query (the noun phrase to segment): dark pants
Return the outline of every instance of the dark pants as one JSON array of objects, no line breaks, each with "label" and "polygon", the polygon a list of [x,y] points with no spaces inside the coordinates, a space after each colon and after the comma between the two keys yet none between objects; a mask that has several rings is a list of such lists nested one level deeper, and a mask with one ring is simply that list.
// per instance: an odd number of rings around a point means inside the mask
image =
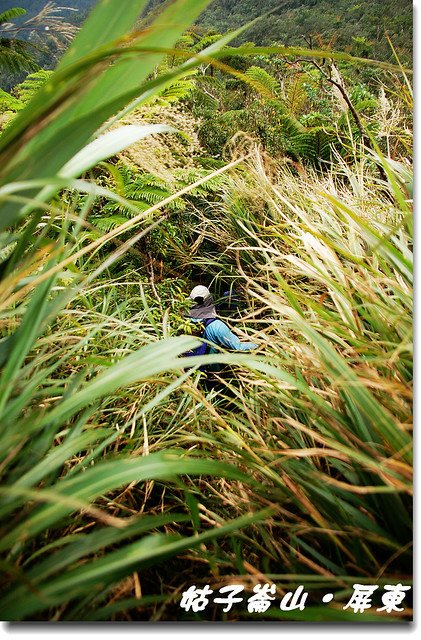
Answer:
[{"label": "dark pants", "polygon": [[234,409],[236,403],[232,400],[235,398],[235,393],[233,387],[236,383],[236,379],[230,367],[228,366],[224,366],[218,371],[206,371],[200,382],[201,385],[206,392],[215,391],[218,393],[218,403],[226,409]]}]

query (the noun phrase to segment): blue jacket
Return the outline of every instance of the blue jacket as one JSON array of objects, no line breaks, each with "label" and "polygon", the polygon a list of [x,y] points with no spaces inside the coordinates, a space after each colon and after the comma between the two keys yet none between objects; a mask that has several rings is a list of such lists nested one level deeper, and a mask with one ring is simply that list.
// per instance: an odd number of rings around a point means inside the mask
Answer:
[{"label": "blue jacket", "polygon": [[[235,335],[223,321],[216,319],[205,328],[204,338],[210,342],[220,347],[231,350],[238,351],[249,351],[257,348],[257,345],[251,342],[241,342],[239,338]],[[210,353],[218,353],[217,349],[211,347]]]}]

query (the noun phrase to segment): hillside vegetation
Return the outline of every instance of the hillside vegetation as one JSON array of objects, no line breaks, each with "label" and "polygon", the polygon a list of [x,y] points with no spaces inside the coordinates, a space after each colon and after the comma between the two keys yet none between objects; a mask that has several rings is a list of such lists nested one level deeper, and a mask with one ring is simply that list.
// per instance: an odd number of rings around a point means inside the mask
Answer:
[{"label": "hillside vegetation", "polygon": [[[314,36],[321,36],[326,44],[330,43],[340,51],[353,46],[366,50],[366,58],[370,51],[376,59],[389,58],[391,53],[384,36],[388,34],[401,55],[406,54],[410,58],[412,54],[413,27],[412,22],[412,2],[408,0],[373,0],[369,2],[351,3],[344,0],[262,0],[258,3],[254,0],[213,0],[202,14],[196,19],[196,24],[205,29],[211,29],[220,34],[237,28],[262,15],[264,17],[247,30],[242,38],[254,42],[258,45],[267,45],[275,42],[287,45],[304,45],[303,37]],[[79,25],[95,4],[95,0],[66,0],[65,7],[77,9],[77,11],[64,11],[67,18]],[[46,0],[2,0],[2,11],[18,6],[27,10],[28,17],[42,10],[46,4]],[[149,0],[145,5],[143,14],[147,14],[169,4],[168,0]]]},{"label": "hillside vegetation", "polygon": [[[22,69],[21,79],[0,89],[0,490],[1,616],[3,620],[68,621],[365,621],[400,622],[412,619],[412,106],[409,12],[399,22],[396,3],[260,2],[259,12],[278,4],[277,13],[238,35],[225,33],[239,24],[238,2],[197,0],[149,3],[148,29],[138,29],[145,16],[145,2],[100,1],[53,69]],[[225,350],[194,358],[185,355],[201,343],[201,334],[189,319],[188,293],[198,283],[211,288],[220,316],[241,339],[258,345],[247,354]],[[192,585],[213,590],[207,607],[182,607],[182,596]],[[351,604],[355,585],[377,585],[368,608],[357,615]],[[220,589],[236,585],[243,600],[226,609],[214,599]],[[281,607],[283,598],[302,584],[308,595],[305,607]],[[259,611],[246,605],[261,585],[269,589],[274,599]],[[209,388],[203,365],[223,365],[217,388]],[[409,587],[388,607],[388,584]],[[241,2],[244,20],[254,17],[257,3]],[[382,32],[385,19],[393,13],[389,42]],[[301,39],[300,22],[312,38]],[[275,40],[285,46],[255,46]]]}]

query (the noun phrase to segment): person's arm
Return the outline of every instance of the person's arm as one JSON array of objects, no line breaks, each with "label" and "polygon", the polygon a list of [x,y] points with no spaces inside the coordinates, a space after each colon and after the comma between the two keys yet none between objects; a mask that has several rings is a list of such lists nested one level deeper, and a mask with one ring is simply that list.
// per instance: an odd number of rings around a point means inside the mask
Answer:
[{"label": "person's arm", "polygon": [[251,342],[241,342],[239,338],[230,330],[226,324],[219,320],[217,320],[209,325],[206,330],[206,336],[208,340],[222,347],[237,351],[249,351],[257,348],[257,345]]}]

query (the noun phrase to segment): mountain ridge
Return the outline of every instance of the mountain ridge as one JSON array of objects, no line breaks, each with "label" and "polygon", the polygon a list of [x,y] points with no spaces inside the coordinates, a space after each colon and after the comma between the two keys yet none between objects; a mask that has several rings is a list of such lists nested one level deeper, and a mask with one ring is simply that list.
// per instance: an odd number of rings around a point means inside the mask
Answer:
[{"label": "mountain ridge", "polygon": [[[387,33],[398,52],[408,62],[412,55],[413,28],[412,23],[412,0],[372,0],[368,2],[351,2],[345,0],[252,0],[213,0],[197,21],[195,28],[223,33],[248,23],[260,15],[261,19],[247,29],[241,37],[241,41],[251,41],[258,45],[268,45],[275,42],[289,46],[305,45],[309,37],[322,36],[318,45],[351,51],[356,55],[381,59],[391,59],[393,54],[386,37]],[[62,15],[70,22],[81,24],[97,0],[66,0],[66,7],[79,9],[77,12],[63,10]],[[18,6],[27,10],[27,17],[33,15],[46,4],[45,0],[2,0],[2,11]],[[142,15],[152,11],[157,11],[163,4],[167,4],[172,0],[149,0]]]}]

